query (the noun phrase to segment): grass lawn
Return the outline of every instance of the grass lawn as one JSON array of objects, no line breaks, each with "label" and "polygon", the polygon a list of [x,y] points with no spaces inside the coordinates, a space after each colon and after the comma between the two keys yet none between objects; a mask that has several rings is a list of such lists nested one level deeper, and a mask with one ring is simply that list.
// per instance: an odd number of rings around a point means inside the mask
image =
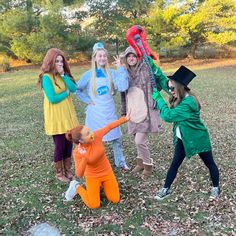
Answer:
[{"label": "grass lawn", "polygon": [[[55,180],[52,158],[53,150],[52,138],[44,134],[43,119],[43,95],[35,85],[38,71],[34,70],[21,70],[8,73],[0,74],[1,130],[0,149],[1,147],[0,168],[0,235],[25,235],[27,230],[36,223],[47,222],[59,228],[63,235],[183,235],[236,235],[235,227],[236,223],[236,167],[236,137],[235,133],[236,113],[235,97],[236,91],[236,66],[222,66],[215,68],[193,68],[198,77],[192,82],[191,86],[198,96],[202,104],[202,117],[210,132],[215,160],[219,166],[222,191],[219,201],[215,202],[209,201],[210,184],[208,171],[198,157],[194,157],[189,161],[185,160],[179,172],[178,178],[172,187],[172,196],[160,203],[152,198],[160,187],[161,187],[172,158],[173,149],[172,140],[172,124],[163,123],[165,131],[157,136],[150,136],[149,145],[155,164],[153,175],[147,182],[143,182],[139,176],[135,177],[128,173],[123,174],[114,167],[119,182],[122,199],[118,205],[109,204],[104,198],[100,209],[94,210],[87,209],[78,196],[73,202],[63,203],[62,193],[66,190],[67,186]],[[123,139],[124,151],[130,168],[134,168],[136,152],[132,138],[124,134]],[[74,102],[80,122],[84,123],[84,106],[74,97]],[[74,74],[77,78],[86,68],[73,67]],[[106,145],[108,156],[113,164],[111,146]],[[118,112],[120,104],[119,95],[115,96]],[[125,126],[121,127],[125,134]]]}]

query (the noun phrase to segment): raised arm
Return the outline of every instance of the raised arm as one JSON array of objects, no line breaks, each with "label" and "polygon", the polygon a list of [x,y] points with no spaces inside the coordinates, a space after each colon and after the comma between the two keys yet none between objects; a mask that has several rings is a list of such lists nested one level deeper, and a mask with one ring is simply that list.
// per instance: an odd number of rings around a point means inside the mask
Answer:
[{"label": "raised arm", "polygon": [[44,75],[42,79],[42,86],[47,98],[50,103],[55,104],[60,102],[64,100],[69,94],[69,93],[70,92],[66,91],[56,94],[52,83],[50,79],[47,75]]},{"label": "raised arm", "polygon": [[122,116],[122,117],[115,121],[109,124],[103,128],[99,129],[100,130],[95,131],[98,136],[103,137],[105,135],[111,130],[123,124],[124,123],[125,123],[129,120],[124,116]]},{"label": "raised arm", "polygon": [[154,63],[151,57],[148,57],[153,73],[156,80],[156,82],[163,90],[169,94],[169,92],[167,86],[168,79],[163,73],[159,67]]}]

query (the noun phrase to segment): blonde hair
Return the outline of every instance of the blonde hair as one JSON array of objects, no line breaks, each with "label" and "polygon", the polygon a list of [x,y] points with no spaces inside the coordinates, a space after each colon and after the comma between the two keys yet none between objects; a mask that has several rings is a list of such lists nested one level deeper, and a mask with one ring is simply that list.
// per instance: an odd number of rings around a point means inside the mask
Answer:
[{"label": "blonde hair", "polygon": [[[92,73],[90,83],[91,90],[93,95],[96,96],[96,73],[97,65],[95,59],[95,55],[96,57],[97,52],[103,50],[108,56],[107,50],[105,49],[97,49],[92,55],[91,67]],[[110,72],[110,69],[108,64],[107,62],[104,68],[105,75],[108,77],[109,81],[109,85],[110,93],[113,94],[114,90],[112,79]]]}]

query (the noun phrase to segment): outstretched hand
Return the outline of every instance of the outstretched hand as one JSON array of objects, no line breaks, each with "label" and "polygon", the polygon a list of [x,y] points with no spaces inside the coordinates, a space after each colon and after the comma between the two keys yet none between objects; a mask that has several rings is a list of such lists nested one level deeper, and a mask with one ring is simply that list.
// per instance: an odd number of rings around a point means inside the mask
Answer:
[{"label": "outstretched hand", "polygon": [[126,116],[125,116],[128,122],[130,119],[131,114],[131,110],[130,108],[127,112]]}]

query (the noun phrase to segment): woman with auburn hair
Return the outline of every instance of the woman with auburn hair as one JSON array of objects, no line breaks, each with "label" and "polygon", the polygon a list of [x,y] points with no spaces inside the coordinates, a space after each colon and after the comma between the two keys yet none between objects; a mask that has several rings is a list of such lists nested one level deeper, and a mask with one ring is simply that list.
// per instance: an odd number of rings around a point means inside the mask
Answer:
[{"label": "woman with auburn hair", "polygon": [[46,134],[52,136],[54,143],[54,158],[56,177],[59,180],[68,183],[72,179],[71,164],[72,142],[68,141],[65,136],[65,133],[79,124],[74,107],[71,96],[76,90],[76,83],[72,75],[67,61],[62,51],[56,48],[50,48],[47,52],[42,64],[38,82],[44,93],[44,125]]},{"label": "woman with auburn hair", "polygon": [[[108,62],[108,55],[107,51],[102,43],[99,42],[94,45],[93,50],[92,58],[91,69],[83,74],[80,79],[77,83],[77,95],[79,99],[83,102],[87,104],[86,110],[86,114],[85,125],[93,131],[105,126],[111,122],[116,120],[117,118],[114,100],[113,101],[113,96],[117,91],[121,92],[126,90],[128,87],[128,79],[126,70],[121,66],[119,57],[116,57],[113,63],[117,68],[117,70],[109,69]],[[116,166],[125,170],[128,169],[123,153],[122,147],[121,136],[121,131],[119,127],[116,127],[108,133],[103,137],[103,141],[111,141],[113,148],[115,163]]]},{"label": "woman with auburn hair", "polygon": [[70,182],[70,185],[65,195],[65,200],[69,201],[73,199],[78,193],[85,204],[90,208],[100,208],[100,188],[103,187],[104,192],[108,200],[113,203],[118,203],[120,199],[119,187],[111,166],[107,158],[102,140],[104,136],[113,129],[121,125],[129,120],[130,111],[127,115],[128,116],[124,116],[119,119],[108,124],[106,126],[92,132],[88,127],[80,125],[66,133],[67,140],[73,141],[76,145],[73,154],[75,165],[75,173],[77,177],[81,179],[81,178],[85,177],[86,188],[83,187],[81,181],[74,180]]}]

